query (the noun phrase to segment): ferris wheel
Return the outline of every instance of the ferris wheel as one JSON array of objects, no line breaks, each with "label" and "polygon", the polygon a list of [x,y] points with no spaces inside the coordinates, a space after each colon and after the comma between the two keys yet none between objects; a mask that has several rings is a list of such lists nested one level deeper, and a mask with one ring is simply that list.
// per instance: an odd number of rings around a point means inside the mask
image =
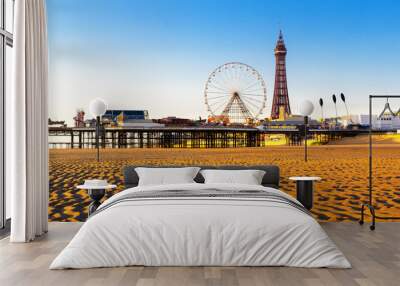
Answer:
[{"label": "ferris wheel", "polygon": [[261,75],[252,67],[246,64],[238,62],[230,62],[216,68],[210,75],[206,83],[204,94],[206,107],[212,117],[228,118],[229,123],[247,123],[258,118],[265,108],[266,98],[266,85]]}]

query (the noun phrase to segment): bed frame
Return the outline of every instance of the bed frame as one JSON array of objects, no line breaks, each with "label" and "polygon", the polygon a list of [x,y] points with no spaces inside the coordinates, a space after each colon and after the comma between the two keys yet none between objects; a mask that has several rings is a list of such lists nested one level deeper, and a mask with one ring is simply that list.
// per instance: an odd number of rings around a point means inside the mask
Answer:
[{"label": "bed frame", "polygon": [[[197,166],[203,169],[209,169],[232,170],[246,170],[251,169],[262,170],[267,171],[263,178],[262,183],[263,186],[279,189],[280,173],[279,167],[274,165],[261,165],[245,166],[231,165],[229,166]],[[123,170],[125,189],[135,187],[138,185],[139,179],[138,175],[135,170],[136,167],[166,167],[170,168],[185,167],[183,166],[139,166],[129,166],[124,166]],[[198,183],[204,183],[204,179],[202,175],[198,173],[194,180]]]}]

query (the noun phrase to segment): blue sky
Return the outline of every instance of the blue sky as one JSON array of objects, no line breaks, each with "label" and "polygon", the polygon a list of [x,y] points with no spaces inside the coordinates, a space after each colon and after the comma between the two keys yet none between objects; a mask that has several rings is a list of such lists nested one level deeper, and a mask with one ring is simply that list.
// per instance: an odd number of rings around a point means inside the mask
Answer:
[{"label": "blue sky", "polygon": [[[239,61],[251,65],[261,73],[267,84],[267,107],[264,115],[270,114],[274,77],[274,48],[279,30],[282,29],[288,51],[287,60],[288,85],[291,104],[294,112],[305,98],[316,103],[321,96],[326,101],[326,115],[334,115],[334,109],[330,99],[332,94],[342,92],[346,94],[351,113],[367,113],[368,93],[400,93],[400,1],[338,0],[268,1],[252,0],[150,0],[47,0],[50,64],[50,116],[54,119],[71,121],[77,107],[86,109],[91,99],[100,97],[106,100],[110,108],[147,109],[153,118],[173,115],[192,118],[207,116],[203,95],[204,86],[210,72],[219,65],[231,61]],[[344,106],[338,105],[339,113],[345,113]],[[320,116],[317,107],[314,116]]]}]

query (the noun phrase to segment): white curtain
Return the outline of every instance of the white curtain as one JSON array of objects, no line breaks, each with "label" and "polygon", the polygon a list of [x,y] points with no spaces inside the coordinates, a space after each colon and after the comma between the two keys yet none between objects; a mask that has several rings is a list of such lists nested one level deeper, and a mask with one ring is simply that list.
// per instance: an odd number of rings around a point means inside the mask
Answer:
[{"label": "white curtain", "polygon": [[47,31],[45,0],[15,0],[14,37],[14,49],[13,91],[10,99],[10,108],[7,112],[6,130],[7,136],[6,150],[7,154],[6,162],[8,170],[8,185],[11,190],[11,231],[10,242],[28,242],[48,231],[48,224],[48,128],[47,124],[48,68]]}]

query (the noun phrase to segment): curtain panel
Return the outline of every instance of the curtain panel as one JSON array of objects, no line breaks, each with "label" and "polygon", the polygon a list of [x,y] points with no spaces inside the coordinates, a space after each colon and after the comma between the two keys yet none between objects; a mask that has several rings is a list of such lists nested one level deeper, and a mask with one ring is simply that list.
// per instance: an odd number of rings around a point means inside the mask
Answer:
[{"label": "curtain panel", "polygon": [[47,105],[48,89],[48,65],[47,30],[45,0],[15,0],[14,36],[14,50],[13,91],[11,95],[6,125],[7,131],[7,143],[6,147],[7,153],[6,164],[9,169],[7,186],[11,188],[11,242],[26,242],[30,241],[46,232],[48,228],[48,125],[48,109]]}]

